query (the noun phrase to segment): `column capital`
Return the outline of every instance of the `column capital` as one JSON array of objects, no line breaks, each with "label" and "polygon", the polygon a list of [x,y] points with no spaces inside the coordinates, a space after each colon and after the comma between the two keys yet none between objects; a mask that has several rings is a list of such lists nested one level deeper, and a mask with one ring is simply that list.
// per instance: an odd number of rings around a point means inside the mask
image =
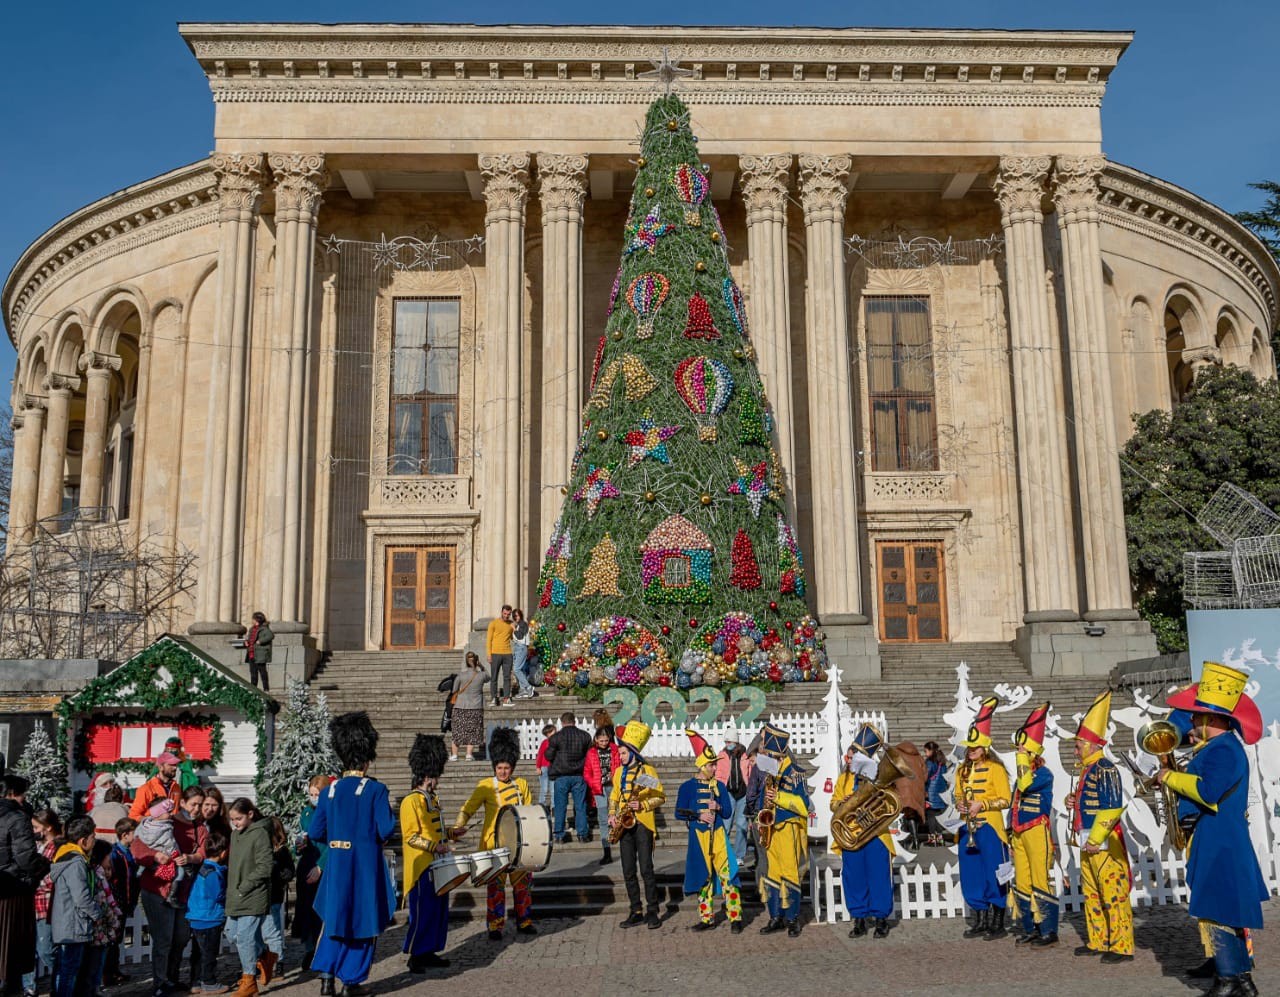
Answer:
[{"label": "column capital", "polygon": [[539,184],[539,196],[544,224],[549,221],[574,220],[580,218],[587,191],[586,176],[588,157],[583,154],[558,154],[538,153],[537,158],[537,173]]},{"label": "column capital", "polygon": [[109,377],[112,372],[121,370],[122,358],[118,356],[94,351],[86,351],[80,357],[77,363],[78,369],[86,374],[91,379],[96,376]]},{"label": "column capital", "polygon": [[483,154],[478,157],[478,165],[484,181],[484,197],[486,204],[486,221],[515,221],[523,224],[528,192],[530,157],[527,153],[503,153],[499,154]]},{"label": "column capital", "polygon": [[323,195],[329,184],[330,176],[325,167],[325,156],[319,153],[271,153],[267,158],[274,181],[276,200],[276,220],[302,220],[313,223]]},{"label": "column capital", "polygon": [[236,220],[246,214],[250,215],[257,210],[266,182],[265,159],[261,153],[218,153],[213,156],[212,164],[216,180],[222,220]]},{"label": "column capital", "polygon": [[69,396],[79,385],[81,379],[78,375],[50,372],[44,377],[42,385],[50,396]]},{"label": "column capital", "polygon": [[742,192],[748,225],[763,221],[785,221],[789,191],[790,171],[793,157],[789,153],[758,156],[743,155],[739,159]]},{"label": "column capital", "polygon": [[42,418],[47,408],[47,400],[45,396],[25,393],[19,398],[19,411],[25,414],[38,412]]},{"label": "column capital", "polygon": [[1001,158],[998,171],[994,181],[995,190],[1005,224],[1026,220],[1041,221],[1043,216],[1041,206],[1052,158],[1045,156],[1012,156]]},{"label": "column capital", "polygon": [[1057,156],[1053,173],[1053,200],[1062,223],[1069,224],[1079,221],[1094,221],[1098,220],[1099,180],[1107,162],[1103,155],[1089,156]]},{"label": "column capital", "polygon": [[847,179],[852,164],[851,157],[844,155],[826,157],[803,153],[799,158],[801,198],[807,222],[824,221],[842,221],[844,209],[848,194]]}]

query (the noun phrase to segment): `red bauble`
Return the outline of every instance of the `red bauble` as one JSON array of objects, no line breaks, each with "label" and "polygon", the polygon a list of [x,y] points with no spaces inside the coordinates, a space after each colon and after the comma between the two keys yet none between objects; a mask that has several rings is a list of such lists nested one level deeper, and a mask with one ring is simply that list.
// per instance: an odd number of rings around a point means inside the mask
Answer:
[{"label": "red bauble", "polygon": [[782,678],[782,673],[780,667],[775,664],[770,666],[767,673],[769,680],[776,683],[781,682]]},{"label": "red bauble", "polygon": [[659,678],[659,686],[667,687],[671,685],[671,678],[669,674],[662,674]]},{"label": "red bauble", "polygon": [[794,628],[794,623],[789,620],[784,623],[785,630],[786,629],[789,631]]},{"label": "red bauble", "polygon": [[671,632],[670,626],[664,624],[661,628],[661,633],[665,636],[669,636]]},{"label": "red bauble", "polygon": [[769,610],[776,612],[778,609],[778,603],[775,601],[771,601],[769,604]]},{"label": "red bauble", "polygon": [[689,618],[688,625],[692,628],[696,628],[698,625],[698,620],[695,618]]},{"label": "red bauble", "polygon": [[565,631],[566,627],[565,623],[562,621],[557,623],[557,630],[561,632]]}]

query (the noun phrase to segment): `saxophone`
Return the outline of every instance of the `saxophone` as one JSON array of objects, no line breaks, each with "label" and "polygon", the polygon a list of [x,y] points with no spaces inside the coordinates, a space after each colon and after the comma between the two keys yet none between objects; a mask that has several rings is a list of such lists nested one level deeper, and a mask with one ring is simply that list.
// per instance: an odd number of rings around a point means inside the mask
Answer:
[{"label": "saxophone", "polygon": [[610,844],[618,844],[624,832],[636,825],[636,812],[630,806],[631,802],[637,800],[641,786],[639,773],[633,778],[630,792],[626,800],[622,802],[618,809],[613,815],[615,819],[613,826],[609,829],[608,840]]},{"label": "saxophone", "polygon": [[[759,810],[756,817],[757,837],[760,846],[767,850],[772,838],[776,816],[776,798],[773,804],[768,803]],[[767,798],[770,790],[776,790],[778,786],[778,778],[771,774],[765,777],[765,793]]]}]

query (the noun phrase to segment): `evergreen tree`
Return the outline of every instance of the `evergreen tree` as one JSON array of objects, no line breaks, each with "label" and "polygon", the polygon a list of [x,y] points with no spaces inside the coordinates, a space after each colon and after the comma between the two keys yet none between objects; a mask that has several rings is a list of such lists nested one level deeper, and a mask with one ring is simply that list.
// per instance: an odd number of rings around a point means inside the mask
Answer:
[{"label": "evergreen tree", "polygon": [[28,780],[30,784],[27,795],[27,802],[36,810],[47,808],[52,809],[64,820],[72,815],[72,796],[68,785],[66,760],[59,756],[43,721],[37,721],[24,749],[16,764],[12,768],[13,772]]},{"label": "evergreen tree", "polygon": [[330,731],[330,714],[325,695],[319,692],[312,703],[309,687],[304,683],[292,678],[287,681],[287,711],[282,713],[273,756],[259,777],[257,785],[259,804],[264,813],[281,817],[291,835],[298,832],[298,817],[307,802],[307,789],[310,779],[317,775],[338,773],[341,767],[332,747]]},{"label": "evergreen tree", "polygon": [[539,581],[535,643],[546,665],[546,681],[561,687],[770,683],[825,679],[821,635],[806,611],[803,563],[783,500],[784,480],[772,440],[772,418],[757,369],[741,293],[731,275],[724,234],[683,101],[670,94],[652,103],[645,122],[638,167],[606,328],[595,356],[590,391],[562,511],[553,532]]}]

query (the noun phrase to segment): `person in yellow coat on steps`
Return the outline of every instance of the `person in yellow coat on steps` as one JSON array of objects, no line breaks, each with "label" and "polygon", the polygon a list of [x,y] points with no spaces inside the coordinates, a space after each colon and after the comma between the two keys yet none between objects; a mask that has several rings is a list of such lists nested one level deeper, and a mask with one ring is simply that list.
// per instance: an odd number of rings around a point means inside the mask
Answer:
[{"label": "person in yellow coat on steps", "polygon": [[[633,719],[617,731],[620,763],[614,773],[610,797],[608,822],[611,833],[617,837],[630,908],[629,916],[619,925],[625,929],[643,923],[652,929],[660,928],[659,901],[653,862],[653,850],[657,837],[655,813],[665,800],[665,794],[655,769],[647,763],[641,753],[651,736],[651,727]],[[640,880],[644,887],[642,899]]]}]

